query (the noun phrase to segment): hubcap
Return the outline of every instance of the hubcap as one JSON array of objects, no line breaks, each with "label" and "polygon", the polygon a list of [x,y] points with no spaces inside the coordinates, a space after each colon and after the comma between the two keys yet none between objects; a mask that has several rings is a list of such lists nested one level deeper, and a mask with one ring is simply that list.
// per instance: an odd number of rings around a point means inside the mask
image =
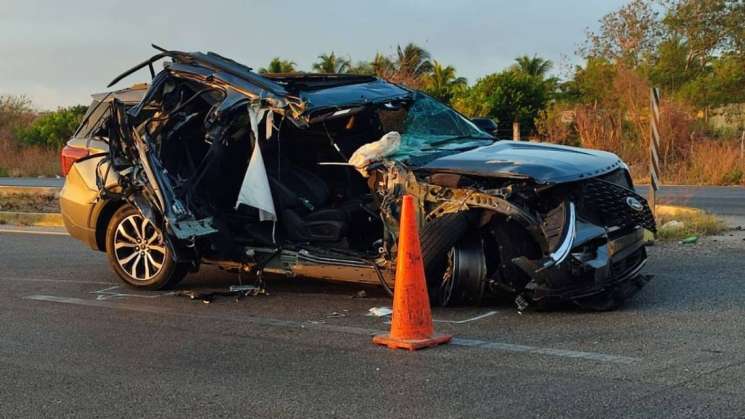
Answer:
[{"label": "hubcap", "polygon": [[148,220],[139,214],[135,214],[127,217],[119,223],[114,236],[114,254],[118,264],[131,278],[140,281],[146,281],[157,275],[162,268],[166,255],[166,250],[161,232]]}]

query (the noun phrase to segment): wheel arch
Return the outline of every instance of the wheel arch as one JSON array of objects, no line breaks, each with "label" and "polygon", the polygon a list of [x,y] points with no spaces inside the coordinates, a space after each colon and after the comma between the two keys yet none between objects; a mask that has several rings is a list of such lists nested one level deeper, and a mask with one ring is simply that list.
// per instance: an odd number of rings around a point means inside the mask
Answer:
[{"label": "wheel arch", "polygon": [[487,259],[487,274],[489,278],[500,279],[502,289],[516,292],[524,287],[530,279],[519,267],[514,264],[513,259],[522,256],[532,259],[538,259],[543,255],[540,244],[535,238],[534,232],[529,231],[528,227],[514,219],[497,214],[481,227],[481,234],[483,239],[485,255]]},{"label": "wheel arch", "polygon": [[106,230],[111,219],[115,212],[121,207],[126,204],[126,200],[112,200],[106,201],[98,212],[95,223],[95,242],[97,250],[105,252],[106,250]]}]

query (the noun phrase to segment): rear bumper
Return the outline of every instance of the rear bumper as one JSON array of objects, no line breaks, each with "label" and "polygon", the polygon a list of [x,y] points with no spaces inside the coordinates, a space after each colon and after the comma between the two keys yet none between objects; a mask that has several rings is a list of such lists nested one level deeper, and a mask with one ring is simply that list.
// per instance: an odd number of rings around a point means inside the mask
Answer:
[{"label": "rear bumper", "polygon": [[95,239],[95,232],[91,225],[91,215],[96,202],[97,191],[90,188],[82,178],[78,170],[74,167],[66,177],[64,185],[60,193],[59,199],[60,207],[64,225],[68,233],[73,237],[84,242],[89,246],[94,247]]},{"label": "rear bumper", "polygon": [[[62,218],[66,229],[70,236],[82,241],[95,250],[105,250],[100,248],[97,238],[97,230],[99,217],[106,206],[110,201],[101,198],[96,181],[96,171],[101,157],[94,156],[75,163],[67,175],[59,199]],[[106,186],[110,188],[116,183],[111,182]]]},{"label": "rear bumper", "polygon": [[576,228],[576,238],[569,256],[560,263],[545,268],[524,257],[517,258],[512,261],[532,278],[525,288],[524,297],[532,303],[545,303],[568,301],[592,308],[610,308],[636,293],[650,278],[640,273],[647,260],[643,228],[637,227],[629,231],[608,233],[605,229],[588,223],[578,222]]}]

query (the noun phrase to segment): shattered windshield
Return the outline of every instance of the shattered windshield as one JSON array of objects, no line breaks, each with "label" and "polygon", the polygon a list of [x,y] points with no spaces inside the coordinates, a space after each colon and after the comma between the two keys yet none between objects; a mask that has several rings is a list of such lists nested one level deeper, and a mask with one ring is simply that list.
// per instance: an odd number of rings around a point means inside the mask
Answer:
[{"label": "shattered windshield", "polygon": [[424,94],[416,93],[400,128],[401,144],[397,152],[393,155],[394,159],[401,160],[415,156],[419,156],[441,151],[454,150],[462,150],[489,144],[494,141],[493,137],[481,130],[474,124],[453,110],[434,99]]}]

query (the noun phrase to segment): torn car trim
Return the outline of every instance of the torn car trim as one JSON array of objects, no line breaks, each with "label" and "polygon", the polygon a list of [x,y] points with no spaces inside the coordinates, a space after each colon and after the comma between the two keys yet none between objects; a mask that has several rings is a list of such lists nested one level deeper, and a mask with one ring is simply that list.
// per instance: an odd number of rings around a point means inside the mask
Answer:
[{"label": "torn car trim", "polygon": [[565,223],[566,227],[564,227],[564,236],[559,247],[549,255],[553,265],[563,262],[569,254],[572,248],[576,234],[575,228],[576,220],[575,207],[573,202],[570,202],[567,220]]}]

